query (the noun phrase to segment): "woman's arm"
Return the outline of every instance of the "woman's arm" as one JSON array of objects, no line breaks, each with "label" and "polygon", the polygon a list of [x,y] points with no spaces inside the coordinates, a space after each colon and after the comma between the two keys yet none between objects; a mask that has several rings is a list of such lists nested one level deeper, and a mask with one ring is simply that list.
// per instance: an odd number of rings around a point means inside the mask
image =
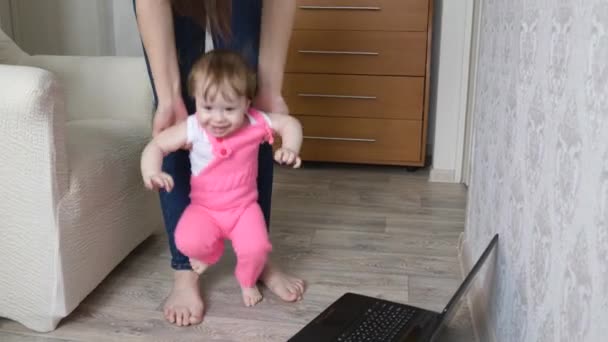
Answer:
[{"label": "woman's arm", "polygon": [[296,4],[296,0],[264,0],[263,4],[258,71],[259,87],[258,96],[256,100],[256,106],[264,111],[271,112],[277,112],[287,114],[288,111],[281,95],[283,76],[295,13]]},{"label": "woman's arm", "polygon": [[158,99],[158,106],[154,121],[154,135],[176,122],[186,118],[187,114],[181,95],[180,73],[178,67],[174,33],[172,8],[170,0],[136,0],[136,9],[138,26],[141,38],[147,54]]}]

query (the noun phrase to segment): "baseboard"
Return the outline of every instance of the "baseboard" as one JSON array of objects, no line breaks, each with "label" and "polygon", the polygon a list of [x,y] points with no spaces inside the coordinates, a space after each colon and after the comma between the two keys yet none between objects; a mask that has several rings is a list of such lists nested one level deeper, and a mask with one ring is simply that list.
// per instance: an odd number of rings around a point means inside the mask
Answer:
[{"label": "baseboard", "polygon": [[429,178],[429,182],[433,182],[454,183],[458,183],[461,181],[455,179],[455,170],[441,169],[431,168]]},{"label": "baseboard", "polygon": [[[473,282],[466,297],[467,303],[470,310],[473,328],[476,339],[480,342],[496,342],[496,338],[493,331],[490,330],[488,319],[487,304],[489,301],[489,292],[492,281],[486,278],[486,282],[489,286],[481,286],[479,281]],[[471,250],[467,240],[465,238],[463,233],[461,233],[458,245],[458,250],[459,262],[461,269],[462,279],[473,268],[474,260],[471,255]],[[485,262],[491,265],[490,259]],[[482,270],[487,270],[487,267],[483,267]]]}]

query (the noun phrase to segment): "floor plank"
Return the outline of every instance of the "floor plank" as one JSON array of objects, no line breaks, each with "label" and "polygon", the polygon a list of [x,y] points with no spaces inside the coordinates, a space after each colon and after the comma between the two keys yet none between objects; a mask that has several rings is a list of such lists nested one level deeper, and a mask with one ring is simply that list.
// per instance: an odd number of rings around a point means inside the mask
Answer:
[{"label": "floor plank", "polygon": [[[187,328],[176,328],[165,322],[161,314],[163,301],[171,287],[172,273],[169,267],[169,253],[164,232],[159,232],[142,244],[110,274],[54,332],[39,335],[14,322],[0,319],[0,340],[9,342],[118,341],[284,341],[345,292],[355,292],[419,306],[433,310],[441,310],[458,286],[460,278],[456,247],[463,228],[466,203],[466,189],[460,185],[427,183],[428,171],[408,172],[398,167],[382,167],[311,164],[300,170],[276,169],[271,234],[273,245],[272,259],[283,268],[306,279],[308,288],[304,301],[294,304],[284,303],[264,289],[264,301],[252,309],[241,305],[240,291],[233,274],[235,257],[228,243],[224,259],[205,274],[201,282],[206,304],[206,317],[203,325]],[[467,306],[462,305],[439,341],[474,341]]]}]

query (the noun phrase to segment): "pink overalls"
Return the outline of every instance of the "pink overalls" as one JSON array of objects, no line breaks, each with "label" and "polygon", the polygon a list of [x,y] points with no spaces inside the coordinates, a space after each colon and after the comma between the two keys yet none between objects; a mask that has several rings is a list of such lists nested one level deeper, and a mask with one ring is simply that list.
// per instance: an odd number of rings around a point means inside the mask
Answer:
[{"label": "pink overalls", "polygon": [[249,115],[256,121],[223,139],[206,134],[212,146],[214,158],[198,175],[193,175],[191,179],[191,203],[186,209],[180,219],[175,232],[175,242],[178,249],[185,255],[211,265],[217,262],[223,254],[224,239],[230,239],[237,256],[235,275],[241,286],[250,288],[254,286],[265,265],[268,254],[272,248],[269,241],[265,222],[261,209],[258,204],[257,179],[259,145],[265,141],[272,143],[272,131],[264,117],[256,110],[250,108]]}]

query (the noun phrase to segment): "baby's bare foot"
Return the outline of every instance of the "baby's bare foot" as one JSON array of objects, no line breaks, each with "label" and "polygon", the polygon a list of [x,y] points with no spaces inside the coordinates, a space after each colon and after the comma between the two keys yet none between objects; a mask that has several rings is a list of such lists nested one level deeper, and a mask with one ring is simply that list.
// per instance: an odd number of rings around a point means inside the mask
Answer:
[{"label": "baby's bare foot", "polygon": [[199,275],[203,273],[208,267],[208,265],[196,259],[192,258],[190,258],[189,261],[193,271],[199,274]]},{"label": "baby's bare foot", "polygon": [[266,266],[264,271],[261,276],[261,280],[271,291],[283,300],[287,302],[301,301],[305,290],[305,285],[303,280],[288,275],[282,272],[281,270],[270,263],[269,262]]},{"label": "baby's bare foot", "polygon": [[258,288],[254,286],[255,287],[249,288],[242,288],[243,299],[244,301],[245,306],[250,307],[251,307],[255,305],[261,301],[263,297]]}]

